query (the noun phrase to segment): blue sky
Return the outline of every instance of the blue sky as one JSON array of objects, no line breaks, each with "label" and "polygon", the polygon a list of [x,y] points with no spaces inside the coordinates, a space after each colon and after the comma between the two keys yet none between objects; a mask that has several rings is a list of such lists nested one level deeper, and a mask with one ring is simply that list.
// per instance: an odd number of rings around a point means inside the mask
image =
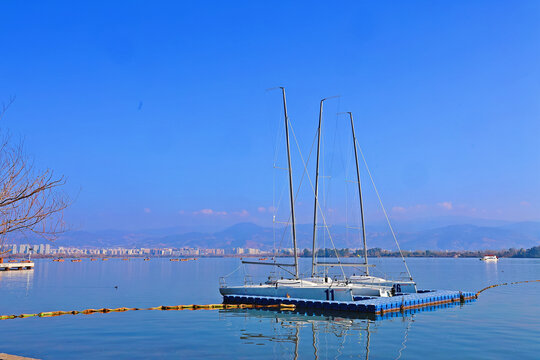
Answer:
[{"label": "blue sky", "polygon": [[[271,221],[273,174],[272,163],[277,131],[282,120],[279,93],[264,90],[282,84],[287,90],[290,116],[303,152],[308,152],[316,126],[320,98],[338,94],[342,97],[328,102],[328,121],[338,121],[336,111],[354,111],[359,139],[387,208],[395,219],[453,215],[517,221],[540,220],[540,3],[536,1],[340,2],[146,2],[140,1],[75,3],[71,2],[3,1],[0,25],[0,100],[17,97],[0,127],[25,141],[27,150],[39,167],[49,167],[70,178],[66,190],[76,199],[66,218],[77,229],[132,229],[189,225],[225,225],[247,220],[268,225]],[[299,221],[309,222],[312,200],[306,191],[299,201]],[[381,216],[372,195],[366,195],[368,217]],[[297,154],[293,154],[297,184],[302,173]]]}]

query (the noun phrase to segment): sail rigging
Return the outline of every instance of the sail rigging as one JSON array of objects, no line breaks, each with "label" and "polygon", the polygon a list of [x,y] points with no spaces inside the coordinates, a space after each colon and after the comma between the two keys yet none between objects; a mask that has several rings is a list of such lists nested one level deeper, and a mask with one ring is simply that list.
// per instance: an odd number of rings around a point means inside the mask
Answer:
[{"label": "sail rigging", "polygon": [[[274,267],[290,274],[288,278],[281,278],[269,276],[266,281],[255,284],[251,281],[244,281],[244,286],[227,286],[224,282],[220,287],[221,295],[234,295],[267,296],[308,299],[352,301],[365,296],[385,297],[404,292],[416,292],[416,284],[412,282],[408,283],[401,282],[397,283],[391,280],[369,276],[369,267],[375,266],[368,263],[362,191],[360,180],[360,168],[358,151],[366,164],[365,159],[357,143],[352,113],[348,112],[350,119],[350,129],[353,141],[354,155],[356,171],[356,184],[358,191],[361,222],[364,262],[342,262],[333,237],[327,222],[326,211],[323,211],[319,197],[319,168],[321,164],[321,148],[323,136],[323,108],[325,99],[320,100],[318,128],[306,163],[302,153],[294,128],[289,121],[285,88],[279,86],[282,96],[284,123],[284,132],[286,151],[287,167],[279,167],[287,172],[287,179],[288,191],[283,191],[282,195],[288,194],[290,208],[288,218],[283,229],[283,237],[287,232],[289,224],[291,229],[293,263],[281,262],[275,257],[271,261],[262,261],[242,260],[243,264],[265,265]],[[295,205],[304,176],[308,181],[314,196],[311,277],[300,276]],[[324,229],[324,235],[331,242],[336,261],[318,261],[317,256],[317,233],[319,217]],[[293,171],[291,147],[293,139],[296,146],[303,169],[297,191],[293,183]],[[317,157],[314,186],[308,170],[308,164],[316,139],[317,141]],[[347,276],[343,267],[363,267],[365,275],[359,276]],[[328,277],[328,267],[336,267],[340,269],[343,277]],[[323,267],[325,276],[321,276],[317,271],[318,266]],[[275,208],[274,213],[273,224],[279,223],[275,218]],[[328,196],[324,196],[325,204]]]},{"label": "sail rigging", "polygon": [[[358,155],[356,143],[356,138],[354,125],[352,113],[348,112],[350,118],[351,128],[353,140],[355,159],[357,179],[360,208],[361,219],[362,235],[364,251],[364,259],[366,266],[368,263],[366,236],[363,205],[361,183],[359,165],[358,159]],[[366,275],[369,275],[369,267],[365,266],[365,271]]]},{"label": "sail rigging", "polygon": [[284,113],[285,125],[285,133],[287,150],[288,166],[289,190],[290,201],[291,221],[291,228],[292,234],[293,248],[295,271],[295,278],[299,279],[298,260],[297,248],[296,235],[296,228],[294,206],[294,191],[292,173],[291,156],[290,152],[289,135],[289,125],[287,109],[286,100],[285,87],[279,87],[282,91]]}]

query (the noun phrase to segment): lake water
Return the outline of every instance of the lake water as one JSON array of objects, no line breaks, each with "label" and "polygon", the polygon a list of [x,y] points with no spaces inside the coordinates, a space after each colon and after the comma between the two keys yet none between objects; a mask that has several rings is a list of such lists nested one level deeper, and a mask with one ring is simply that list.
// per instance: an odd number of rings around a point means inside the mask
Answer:
[{"label": "lake water", "polygon": [[[495,287],[486,291],[474,302],[383,320],[351,319],[341,316],[321,316],[259,310],[135,311],[117,313],[18,319],[0,321],[0,352],[44,359],[146,359],[150,358],[277,359],[345,359],[354,358],[387,359],[464,358],[487,359],[540,359],[540,283]],[[219,277],[232,272],[239,267],[239,259],[202,258],[196,261],[171,262],[167,259],[90,261],[86,259],[79,263],[38,260],[33,271],[0,272],[0,314],[12,314],[108,307],[147,307],[165,305],[220,303]],[[503,259],[496,263],[485,263],[476,259],[423,259],[408,259],[408,264],[420,289],[440,289],[476,291],[491,284],[540,278],[540,259]],[[402,267],[400,259],[371,259],[381,268],[394,273]],[[264,277],[269,268],[251,266],[255,281]],[[241,280],[243,274],[240,267],[227,281]],[[308,269],[308,259],[301,259],[302,268]]]}]

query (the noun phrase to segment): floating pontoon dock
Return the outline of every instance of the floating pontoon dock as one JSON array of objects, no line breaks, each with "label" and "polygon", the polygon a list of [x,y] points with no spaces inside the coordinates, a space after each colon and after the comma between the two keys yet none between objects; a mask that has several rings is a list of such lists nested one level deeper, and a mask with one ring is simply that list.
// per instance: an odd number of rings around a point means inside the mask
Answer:
[{"label": "floating pontoon dock", "polygon": [[3,262],[1,263],[0,264],[0,271],[22,270],[30,270],[34,268],[34,263],[32,262],[15,262],[11,263],[7,262]]},{"label": "floating pontoon dock", "polygon": [[281,304],[293,304],[297,308],[348,311],[365,313],[380,314],[403,311],[410,309],[425,307],[448,303],[461,302],[476,299],[476,294],[472,292],[467,292],[440,290],[421,290],[417,293],[399,295],[391,297],[366,297],[358,298],[354,301],[339,301],[302,299],[275,297],[270,297],[231,295],[223,296],[224,303],[234,303],[266,305]]}]

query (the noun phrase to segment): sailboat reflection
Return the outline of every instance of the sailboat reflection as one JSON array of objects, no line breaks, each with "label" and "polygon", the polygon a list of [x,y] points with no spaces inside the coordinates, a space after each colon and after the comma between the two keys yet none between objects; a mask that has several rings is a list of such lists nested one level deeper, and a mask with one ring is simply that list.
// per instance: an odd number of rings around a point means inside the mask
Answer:
[{"label": "sailboat reflection", "polygon": [[381,326],[389,325],[388,329],[394,334],[397,327],[397,334],[403,333],[402,337],[394,339],[390,344],[386,340],[383,346],[379,347],[377,354],[384,353],[384,357],[392,357],[399,359],[405,351],[410,327],[414,320],[414,314],[410,313],[400,318],[395,318],[391,325],[386,322],[377,322],[373,315],[332,312],[318,313],[305,313],[293,311],[277,312],[259,309],[232,309],[220,311],[220,316],[227,317],[242,318],[244,322],[240,338],[246,345],[271,345],[274,358],[285,358],[298,359],[300,354],[302,358],[324,359],[329,358],[333,359],[355,357],[369,359],[372,336],[378,332]]}]

